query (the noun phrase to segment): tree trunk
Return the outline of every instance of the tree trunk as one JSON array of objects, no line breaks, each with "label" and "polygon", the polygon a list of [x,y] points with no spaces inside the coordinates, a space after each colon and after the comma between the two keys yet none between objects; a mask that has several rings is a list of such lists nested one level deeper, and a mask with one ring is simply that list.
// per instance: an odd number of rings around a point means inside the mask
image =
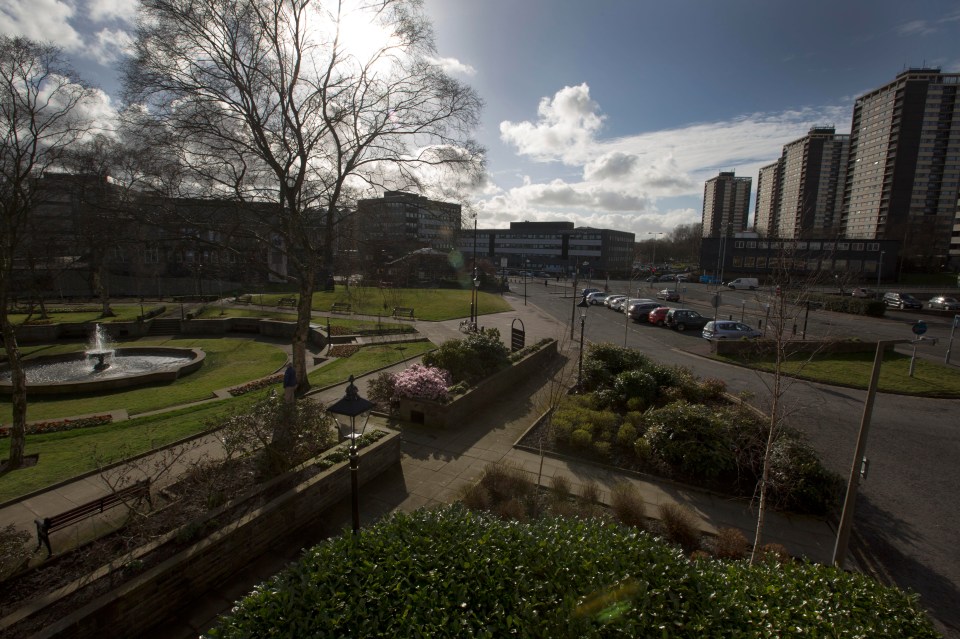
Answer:
[{"label": "tree trunk", "polygon": [[100,300],[101,308],[101,318],[115,317],[115,315],[110,306],[108,288],[103,284],[106,277],[106,265],[102,259],[97,259],[95,264],[91,264],[91,289],[94,296]]},{"label": "tree trunk", "polygon": [[25,433],[27,406],[26,380],[14,329],[7,316],[7,310],[5,306],[0,311],[0,327],[2,331],[4,346],[10,368],[12,387],[12,394],[13,422],[11,430],[9,461],[8,469],[16,469],[22,465],[25,447]]}]

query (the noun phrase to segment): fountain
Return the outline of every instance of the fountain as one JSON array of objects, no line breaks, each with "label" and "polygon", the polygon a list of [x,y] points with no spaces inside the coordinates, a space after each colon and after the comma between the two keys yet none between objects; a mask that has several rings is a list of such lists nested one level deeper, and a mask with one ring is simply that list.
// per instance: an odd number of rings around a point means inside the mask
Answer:
[{"label": "fountain", "polygon": [[115,350],[110,344],[108,336],[101,324],[96,324],[95,329],[91,337],[90,347],[85,351],[88,358],[92,358],[98,360],[94,367],[94,371],[102,371],[110,367],[110,363],[104,361],[107,356],[113,356]]},{"label": "fountain", "polygon": [[[101,392],[148,384],[169,383],[200,368],[206,355],[200,349],[161,347],[140,347],[118,348],[113,345],[104,327],[97,324],[85,350],[64,355],[53,355],[28,358],[23,361],[27,382],[28,395],[46,395]],[[9,367],[3,366],[0,370],[0,395],[12,393]],[[95,360],[91,368],[90,360]]]}]

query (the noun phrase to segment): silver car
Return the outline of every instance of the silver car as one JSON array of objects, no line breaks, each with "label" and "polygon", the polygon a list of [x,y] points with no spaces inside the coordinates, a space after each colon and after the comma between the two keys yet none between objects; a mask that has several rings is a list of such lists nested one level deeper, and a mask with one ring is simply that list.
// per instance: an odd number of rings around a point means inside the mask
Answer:
[{"label": "silver car", "polygon": [[759,330],[753,328],[748,325],[734,321],[719,320],[721,321],[711,321],[706,324],[702,332],[702,337],[708,340],[733,339],[737,339],[746,338],[751,339],[761,337],[763,333]]}]

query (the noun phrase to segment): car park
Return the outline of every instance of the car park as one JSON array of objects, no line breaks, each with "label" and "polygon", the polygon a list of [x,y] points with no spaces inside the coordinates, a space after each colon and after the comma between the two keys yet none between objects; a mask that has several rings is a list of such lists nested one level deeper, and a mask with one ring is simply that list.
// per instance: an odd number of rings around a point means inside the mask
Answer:
[{"label": "car park", "polygon": [[649,321],[649,313],[660,305],[657,301],[642,299],[644,300],[632,300],[627,309],[627,316],[632,320],[639,322],[645,322]]},{"label": "car park", "polygon": [[666,315],[664,319],[664,325],[680,332],[687,330],[702,330],[710,320],[697,312],[689,309],[671,309]]},{"label": "car park", "polygon": [[608,293],[599,292],[595,292],[587,295],[587,302],[592,305],[600,305],[604,304],[605,299],[608,297]]},{"label": "car park", "polygon": [[886,306],[890,308],[909,309],[922,309],[922,303],[910,294],[898,292],[886,292],[883,297],[883,301]]},{"label": "car park", "polygon": [[649,312],[647,321],[652,325],[660,326],[664,326],[664,322],[667,312],[671,310],[671,307],[659,306]]},{"label": "car park", "polygon": [[657,292],[656,297],[667,301],[680,301],[680,296],[679,292],[673,289],[664,289]]},{"label": "car park", "polygon": [[709,321],[704,327],[702,333],[702,337],[708,340],[715,340],[738,339],[746,338],[751,339],[762,336],[762,332],[747,325],[736,321],[727,321]]},{"label": "car park", "polygon": [[946,310],[953,311],[960,310],[960,301],[952,297],[939,296],[929,299],[928,304],[929,308],[934,309]]}]

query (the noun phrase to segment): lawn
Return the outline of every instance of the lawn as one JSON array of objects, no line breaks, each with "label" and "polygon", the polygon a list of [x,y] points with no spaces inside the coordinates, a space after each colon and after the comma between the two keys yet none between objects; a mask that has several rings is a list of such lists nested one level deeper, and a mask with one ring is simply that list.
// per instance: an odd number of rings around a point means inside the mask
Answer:
[{"label": "lawn", "polygon": [[[291,310],[281,311],[270,308],[249,307],[245,308],[222,307],[215,305],[208,305],[197,319],[217,319],[231,317],[256,318],[262,318],[281,321],[295,321],[295,313]],[[416,329],[412,324],[383,321],[378,324],[375,320],[357,319],[350,319],[346,317],[339,317],[321,318],[314,318],[314,324],[325,327],[328,319],[331,327],[342,327],[360,331],[367,331],[380,330],[390,332],[412,332]]]},{"label": "lawn", "polygon": [[[167,385],[142,387],[92,396],[75,396],[60,398],[30,398],[27,418],[31,421],[105,412],[125,408],[131,415],[210,398],[215,390],[233,386],[268,375],[278,370],[287,359],[286,353],[277,346],[248,339],[220,338],[212,339],[174,338],[137,340],[130,345],[143,346],[165,346],[202,349],[207,354],[203,366],[197,371]],[[82,344],[61,344],[53,346],[30,346],[22,349],[24,355],[44,354],[49,355],[82,350]],[[12,406],[6,398],[0,406],[0,422],[9,423],[12,419]],[[117,342],[116,346],[122,347],[125,343]]]},{"label": "lawn", "polygon": [[[40,463],[33,467],[7,474],[0,479],[0,503],[95,469],[100,466],[156,448],[200,432],[225,416],[238,413],[268,393],[268,388],[237,397],[145,416],[103,426],[27,437],[26,454],[40,453]],[[434,347],[428,342],[363,347],[351,357],[339,359],[310,373],[311,385],[318,387],[344,382],[351,374],[357,376],[419,354]],[[0,458],[7,458],[9,450],[9,439],[0,439]],[[159,393],[154,387],[153,393],[167,398],[167,393]],[[360,386],[361,395],[366,393],[366,388]],[[33,419],[33,402],[29,412]]]},{"label": "lawn", "polygon": [[[314,293],[312,307],[316,311],[329,311],[334,302],[348,303],[352,305],[353,312],[360,314],[390,316],[394,307],[413,307],[417,320],[440,321],[469,316],[471,294],[469,290],[439,289],[383,289],[372,287],[337,287],[335,291]],[[509,311],[512,307],[500,296],[480,291],[478,309],[480,315]],[[254,301],[258,301],[261,297],[265,306],[275,306],[280,298],[290,294],[265,294],[254,296]]]},{"label": "lawn", "polygon": [[[888,351],[885,355],[881,367],[878,390],[883,392],[936,397],[960,398],[960,370],[917,357],[913,378],[909,376],[910,356]],[[866,389],[869,383],[873,366],[874,352],[864,353],[825,355],[816,356],[811,360],[798,358],[784,362],[781,368],[786,374],[804,379],[831,384]],[[721,360],[773,372],[774,362],[772,356],[766,359],[717,357]]]},{"label": "lawn", "polygon": [[[115,317],[101,319],[98,304],[85,304],[81,307],[53,304],[48,304],[48,319],[40,321],[39,316],[39,309],[35,309],[29,320],[31,324],[41,323],[46,324],[54,323],[111,322],[124,322],[135,321],[141,312],[141,306],[137,304],[119,304],[111,304]],[[27,313],[10,313],[10,322],[16,325],[23,324],[28,317]],[[142,305],[143,311],[147,313],[162,305],[154,302]],[[72,310],[78,308],[82,310]]]}]

